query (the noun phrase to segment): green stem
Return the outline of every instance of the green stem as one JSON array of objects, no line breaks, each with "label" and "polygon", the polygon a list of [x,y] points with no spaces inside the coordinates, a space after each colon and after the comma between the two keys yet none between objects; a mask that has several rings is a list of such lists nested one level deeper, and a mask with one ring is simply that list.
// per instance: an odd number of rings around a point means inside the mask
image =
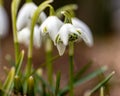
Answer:
[{"label": "green stem", "polygon": [[31,0],[26,0],[26,3],[31,2],[33,1]]},{"label": "green stem", "polygon": [[69,65],[70,63],[69,67],[70,65],[69,69],[69,73],[70,79],[69,83],[70,85],[69,84],[70,90],[70,96],[74,96],[74,91],[73,93],[74,85],[74,59],[73,61],[74,57],[74,46],[73,42],[69,42]]},{"label": "green stem", "polygon": [[15,62],[17,65],[17,61],[19,54],[19,46],[17,33],[16,22],[16,14],[18,9],[19,3],[18,5],[19,1],[15,0],[13,0],[11,8],[12,16],[12,20],[13,34],[14,43],[15,51]]},{"label": "green stem", "polygon": [[62,14],[66,17],[65,18],[64,22],[67,23],[71,23],[72,25],[72,19],[71,21],[72,16],[70,12],[68,11],[62,11],[61,14]]},{"label": "green stem", "polygon": [[[51,10],[51,6],[52,7],[49,3],[53,2],[50,0],[48,1],[46,1],[39,5],[32,18],[31,26],[30,30],[31,30],[30,38],[30,42],[28,50],[28,57],[26,69],[26,73],[27,75],[31,74],[32,62],[32,55],[33,51],[32,53],[33,47],[33,37],[34,31],[34,27],[38,18],[39,18],[39,14],[46,8],[49,7]],[[52,11],[53,11],[53,10],[52,9]]]},{"label": "green stem", "polygon": [[51,63],[52,55],[52,41],[48,38],[47,38],[45,47],[46,49],[46,64],[48,77],[49,84],[52,85],[53,81],[53,75],[52,77],[53,73],[52,62]]},{"label": "green stem", "polygon": [[3,6],[3,2],[4,4],[3,0],[0,0],[0,6]]},{"label": "green stem", "polygon": [[101,87],[100,90],[100,96],[104,96],[104,87]]}]

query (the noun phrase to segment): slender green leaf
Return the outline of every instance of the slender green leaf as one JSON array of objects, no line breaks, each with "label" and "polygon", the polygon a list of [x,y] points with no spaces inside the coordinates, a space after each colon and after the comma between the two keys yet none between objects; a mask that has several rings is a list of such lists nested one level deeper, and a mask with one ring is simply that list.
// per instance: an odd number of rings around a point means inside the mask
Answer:
[{"label": "slender green leaf", "polygon": [[76,81],[89,69],[92,64],[92,61],[89,61],[87,65],[86,63],[82,68],[83,69],[80,69],[76,75],[74,77],[74,81]]},{"label": "slender green leaf", "polygon": [[110,74],[103,80],[90,91],[90,94],[94,93],[96,91],[101,87],[105,85],[112,77],[115,73],[114,71]]},{"label": "slender green leaf", "polygon": [[19,95],[23,95],[23,88],[22,83],[19,77],[17,76],[15,76],[14,83],[14,92],[16,95],[21,94]]},{"label": "slender green leaf", "polygon": [[24,56],[24,50],[22,50],[18,59],[16,66],[16,73],[15,71],[16,75],[19,75],[21,66],[22,66],[22,64]]},{"label": "slender green leaf", "polygon": [[2,88],[5,92],[4,92],[3,96],[7,96],[7,92],[8,94],[12,89],[12,88],[14,81],[15,69],[16,68],[12,67],[5,82]]},{"label": "slender green leaf", "polygon": [[[84,77],[80,79],[75,82],[74,83],[74,87],[82,84],[94,78],[107,70],[106,66],[102,67],[95,71]],[[68,84],[64,89],[60,91],[60,95],[64,95],[64,94],[68,93],[69,89],[70,91]]]},{"label": "slender green leaf", "polygon": [[45,85],[45,86],[50,92],[54,94],[55,90],[53,86],[49,85],[46,81],[47,80],[45,80],[40,76],[36,75],[36,77],[40,80],[43,85]]}]

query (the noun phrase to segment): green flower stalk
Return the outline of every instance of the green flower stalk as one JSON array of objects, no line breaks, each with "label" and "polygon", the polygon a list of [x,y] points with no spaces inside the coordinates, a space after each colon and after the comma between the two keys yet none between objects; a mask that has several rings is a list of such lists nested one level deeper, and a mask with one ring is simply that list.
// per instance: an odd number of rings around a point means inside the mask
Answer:
[{"label": "green flower stalk", "polygon": [[12,16],[12,20],[13,34],[13,38],[15,51],[15,62],[17,65],[17,61],[19,54],[19,46],[17,33],[16,22],[16,17],[18,8],[20,1],[21,0],[13,0],[12,3],[11,8]]},{"label": "green flower stalk", "polygon": [[51,86],[53,82],[53,75],[52,77],[53,73],[52,62],[51,63],[52,53],[52,41],[48,38],[47,38],[45,46],[46,54],[46,67],[47,69],[48,81]]},{"label": "green flower stalk", "polygon": [[70,86],[69,85],[70,89],[70,96],[74,96],[74,91],[73,93],[74,87],[74,43],[73,42],[69,42],[69,65],[70,63],[69,67],[70,65],[69,70],[69,74],[70,78],[69,82]]},{"label": "green flower stalk", "polygon": [[[32,55],[33,51],[32,53],[33,47],[33,41],[34,27],[35,25],[40,13],[46,8],[49,7],[51,10],[52,8],[52,7],[49,3],[53,2],[51,1],[53,0],[50,0],[46,1],[39,5],[36,11],[35,11],[33,16],[32,19],[30,30],[31,31],[30,38],[30,42],[28,50],[28,59],[26,69],[26,73],[28,77],[30,75],[32,70],[31,71],[32,67]],[[51,14],[51,13],[50,12],[50,14]]]},{"label": "green flower stalk", "polygon": [[[69,39],[69,76],[70,78],[69,82],[70,92],[70,96],[74,96],[74,91],[73,93],[74,89],[74,42]],[[65,21],[66,25],[67,23],[72,24],[71,18],[71,14],[67,11],[63,11],[62,13],[65,17],[64,23]],[[71,38],[71,37],[70,36],[70,38]]]}]

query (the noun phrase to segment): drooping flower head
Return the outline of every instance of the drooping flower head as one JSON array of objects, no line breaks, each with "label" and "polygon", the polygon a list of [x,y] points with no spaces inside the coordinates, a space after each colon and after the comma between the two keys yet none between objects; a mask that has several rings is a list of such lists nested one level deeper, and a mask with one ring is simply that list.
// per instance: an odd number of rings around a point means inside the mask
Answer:
[{"label": "drooping flower head", "polygon": [[[81,21],[77,22],[79,21],[75,21],[77,20],[73,18],[74,19],[69,18],[69,16],[66,20],[68,21],[67,23],[63,24],[58,33],[56,37],[55,42],[57,44],[57,48],[59,52],[60,55],[63,55],[66,47],[67,46],[69,42],[76,42],[81,40],[82,39],[83,39],[85,43],[89,46],[92,46],[93,44],[93,39],[91,33],[91,32],[87,26],[86,24]],[[70,20],[68,19],[72,19]],[[70,21],[70,24],[69,22]]]},{"label": "drooping flower head", "polygon": [[[24,4],[18,13],[17,22],[17,30],[19,31],[25,27],[30,27],[32,17],[34,13],[37,8],[37,7],[34,3],[30,2],[25,4]],[[46,14],[43,12],[41,12],[41,15],[40,13],[38,21],[39,23],[44,21],[46,18]]]},{"label": "drooping flower head", "polygon": [[3,6],[0,5],[0,38],[3,38],[7,35],[9,27],[8,17],[6,12]]},{"label": "drooping flower head", "polygon": [[[30,2],[27,3],[23,5],[23,6],[18,13],[17,22],[18,37],[18,42],[24,44],[28,46],[30,41],[30,34],[31,30],[30,29],[31,25],[32,17],[37,8],[37,7],[34,3]],[[39,31],[38,32],[40,24],[46,19],[46,14],[43,12],[41,12],[37,21],[35,25],[34,30],[33,39],[34,37],[33,41],[34,41],[33,43],[36,48],[39,48],[41,45],[41,35]]]},{"label": "drooping flower head", "polygon": [[[63,24],[63,23],[58,17],[54,16],[49,16],[42,24],[40,28],[40,29],[42,36],[45,36],[47,33],[53,41],[55,41],[55,36],[56,38],[57,33]],[[56,42],[54,42],[54,43],[55,43]]]}]

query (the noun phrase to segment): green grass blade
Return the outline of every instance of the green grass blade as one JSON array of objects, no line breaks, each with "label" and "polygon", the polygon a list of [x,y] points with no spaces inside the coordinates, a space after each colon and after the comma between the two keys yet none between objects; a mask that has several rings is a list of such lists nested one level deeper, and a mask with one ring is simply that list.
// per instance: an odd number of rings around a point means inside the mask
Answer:
[{"label": "green grass blade", "polygon": [[110,74],[103,80],[90,91],[90,95],[96,91],[101,87],[105,85],[112,77],[115,73],[114,71]]},{"label": "green grass blade", "polygon": [[92,64],[92,61],[90,61],[81,68],[83,69],[80,69],[76,75],[74,77],[74,81],[76,81],[89,69]]},{"label": "green grass blade", "polygon": [[12,67],[5,82],[2,88],[5,92],[4,92],[3,96],[8,96],[7,93],[9,93],[12,89],[12,88],[14,81],[15,69],[16,68]]},{"label": "green grass blade", "polygon": [[19,77],[17,76],[15,76],[14,83],[14,92],[17,96],[18,94],[23,96],[23,88],[22,83]]},{"label": "green grass blade", "polygon": [[16,73],[15,71],[16,75],[19,75],[21,66],[22,66],[22,64],[24,56],[24,51],[22,50],[18,59],[16,66]]},{"label": "green grass blade", "polygon": [[[90,74],[80,79],[75,82],[74,83],[74,87],[82,84],[96,77],[107,70],[106,66],[102,67],[98,69]],[[60,91],[60,96],[65,94],[68,93],[69,89],[69,88],[68,84],[64,89]]]}]

